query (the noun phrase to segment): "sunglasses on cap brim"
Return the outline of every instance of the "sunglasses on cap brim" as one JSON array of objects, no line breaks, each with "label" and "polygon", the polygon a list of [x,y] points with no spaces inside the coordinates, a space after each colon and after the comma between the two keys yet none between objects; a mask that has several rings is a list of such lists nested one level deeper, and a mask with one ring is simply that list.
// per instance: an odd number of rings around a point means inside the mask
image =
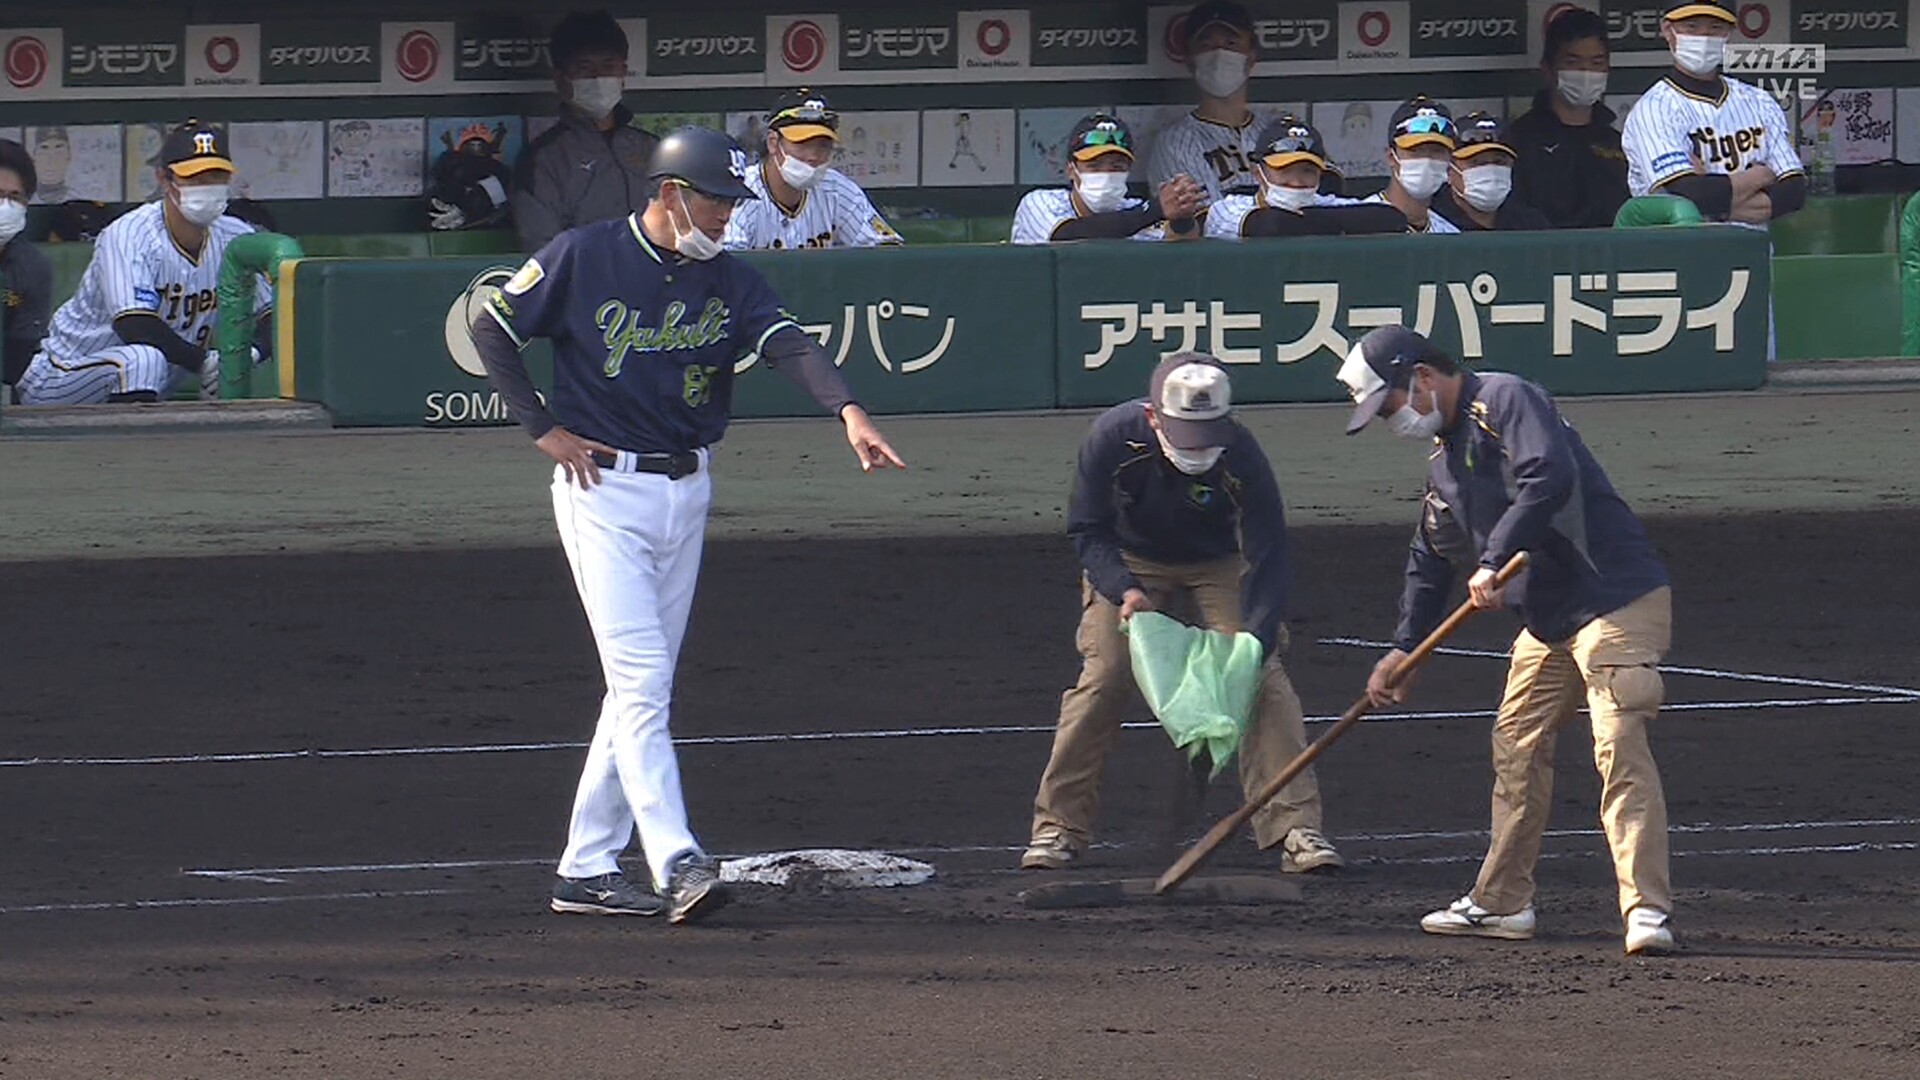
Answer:
[{"label": "sunglasses on cap brim", "polygon": [[838,112],[824,107],[812,105],[799,105],[780,110],[773,115],[769,122],[770,128],[799,123],[814,124],[836,129],[839,121]]},{"label": "sunglasses on cap brim", "polygon": [[1452,121],[1443,116],[1435,115],[1412,116],[1395,125],[1393,132],[1394,138],[1422,135],[1437,135],[1445,137],[1451,142],[1455,134],[1455,126]]},{"label": "sunglasses on cap brim", "polygon": [[1103,148],[1117,149],[1130,152],[1130,139],[1126,131],[1117,127],[1105,126],[1097,126],[1082,133],[1076,143],[1076,150]]}]

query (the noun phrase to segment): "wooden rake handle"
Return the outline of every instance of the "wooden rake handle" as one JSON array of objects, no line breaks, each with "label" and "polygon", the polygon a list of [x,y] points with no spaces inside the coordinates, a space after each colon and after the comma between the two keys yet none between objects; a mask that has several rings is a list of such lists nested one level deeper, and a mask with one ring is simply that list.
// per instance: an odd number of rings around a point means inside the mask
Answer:
[{"label": "wooden rake handle", "polygon": [[[1244,805],[1215,825],[1155,881],[1155,895],[1165,894],[1184,883],[1224,841],[1243,827],[1253,816],[1371,710],[1371,700],[1364,692],[1345,712],[1337,722],[1246,801]],[[1450,616],[1397,665],[1386,680],[1389,687],[1397,686],[1477,610],[1470,599],[1462,602]],[[1501,588],[1526,567],[1526,552],[1518,552],[1495,574],[1494,585]]]}]

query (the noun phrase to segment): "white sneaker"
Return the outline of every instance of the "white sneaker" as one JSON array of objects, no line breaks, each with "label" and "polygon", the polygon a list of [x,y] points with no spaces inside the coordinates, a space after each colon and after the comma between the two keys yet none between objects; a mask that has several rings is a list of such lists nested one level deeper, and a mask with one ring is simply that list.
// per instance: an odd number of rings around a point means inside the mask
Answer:
[{"label": "white sneaker", "polygon": [[1421,927],[1426,933],[1454,936],[1469,936],[1516,940],[1532,939],[1536,924],[1535,912],[1531,904],[1515,914],[1496,914],[1481,907],[1468,895],[1454,902],[1448,908],[1430,913],[1421,920]]},{"label": "white sneaker", "polygon": [[1635,908],[1628,914],[1625,938],[1625,952],[1629,955],[1664,955],[1674,952],[1677,946],[1670,924],[1670,916],[1665,912],[1645,906]]},{"label": "white sneaker", "polygon": [[1064,832],[1047,832],[1035,838],[1023,855],[1020,864],[1021,869],[1061,869],[1075,862],[1083,852],[1083,844]]},{"label": "white sneaker", "polygon": [[1281,870],[1285,873],[1306,873],[1325,869],[1332,870],[1343,868],[1345,863],[1343,858],[1319,830],[1305,827],[1296,827],[1287,833],[1282,842]]}]

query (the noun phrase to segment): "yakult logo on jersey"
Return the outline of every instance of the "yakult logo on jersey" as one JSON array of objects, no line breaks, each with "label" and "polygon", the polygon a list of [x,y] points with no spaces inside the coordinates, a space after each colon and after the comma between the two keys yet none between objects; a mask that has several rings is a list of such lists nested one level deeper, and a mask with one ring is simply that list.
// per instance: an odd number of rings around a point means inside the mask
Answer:
[{"label": "yakult logo on jersey", "polygon": [[698,319],[691,324],[681,325],[688,312],[687,305],[677,300],[670,303],[662,314],[661,325],[653,328],[642,323],[643,312],[631,310],[622,300],[609,299],[595,313],[596,326],[602,331],[607,353],[603,371],[608,379],[619,377],[629,352],[647,353],[697,350],[724,341],[728,336],[731,311],[719,297],[708,299]]},{"label": "yakult logo on jersey", "polygon": [[50,68],[47,46],[38,36],[22,35],[10,39],[5,48],[4,61],[8,83],[16,89],[27,90],[40,86],[45,80]]}]

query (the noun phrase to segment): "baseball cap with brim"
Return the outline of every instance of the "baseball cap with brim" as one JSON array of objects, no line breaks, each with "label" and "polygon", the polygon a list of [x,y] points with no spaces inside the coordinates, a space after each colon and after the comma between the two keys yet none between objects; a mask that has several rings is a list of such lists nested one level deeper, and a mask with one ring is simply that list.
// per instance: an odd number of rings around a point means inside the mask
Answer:
[{"label": "baseball cap with brim", "polygon": [[1071,131],[1066,144],[1071,157],[1078,161],[1089,161],[1108,154],[1117,153],[1132,159],[1134,155],[1131,131],[1125,123],[1111,114],[1095,113],[1080,120]]},{"label": "baseball cap with brim", "polygon": [[1676,21],[1698,16],[1704,16],[1718,19],[1733,24],[1737,24],[1737,18],[1728,8],[1713,0],[1688,0],[1668,8],[1664,15],[1665,20]]},{"label": "baseball cap with brim", "polygon": [[228,152],[226,136],[218,129],[192,120],[167,134],[163,141],[159,158],[176,178],[187,178],[214,170],[235,171]]},{"label": "baseball cap with brim", "polygon": [[1235,31],[1251,34],[1256,30],[1251,15],[1245,6],[1232,0],[1206,0],[1192,8],[1187,14],[1184,25],[1184,37],[1189,43],[1212,25],[1223,25]]},{"label": "baseball cap with brim", "polygon": [[1226,370],[1215,358],[1199,353],[1182,353],[1164,360],[1154,369],[1150,380],[1149,399],[1168,443],[1179,450],[1202,450],[1226,445],[1231,439],[1233,424],[1231,417],[1231,384]]},{"label": "baseball cap with brim", "polygon": [[783,138],[792,142],[802,142],[814,138],[825,137],[838,142],[837,127],[840,117],[827,103],[824,98],[806,89],[784,96],[768,118],[767,128],[780,133]]},{"label": "baseball cap with brim", "polygon": [[1445,355],[1424,336],[1404,326],[1391,325],[1374,328],[1353,345],[1336,376],[1356,403],[1346,428],[1349,436],[1360,431],[1378,414],[1388,395],[1393,389],[1404,389],[1410,384],[1416,364],[1428,362]]},{"label": "baseball cap with brim", "polygon": [[1501,151],[1514,156],[1513,148],[1504,142],[1500,121],[1488,112],[1474,112],[1460,119],[1456,127],[1457,141],[1453,157],[1463,160],[1488,151]]},{"label": "baseball cap with brim", "polygon": [[1319,136],[1308,124],[1291,117],[1283,117],[1261,132],[1257,142],[1257,148],[1261,161],[1271,168],[1278,169],[1302,161],[1309,162],[1323,170],[1328,167]]}]

